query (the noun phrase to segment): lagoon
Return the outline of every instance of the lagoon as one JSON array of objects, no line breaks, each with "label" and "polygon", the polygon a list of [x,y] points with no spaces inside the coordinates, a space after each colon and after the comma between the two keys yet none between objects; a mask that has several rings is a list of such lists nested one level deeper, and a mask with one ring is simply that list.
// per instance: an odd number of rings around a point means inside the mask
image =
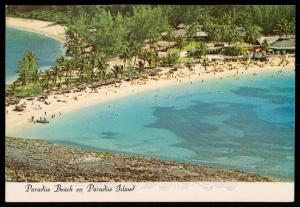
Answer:
[{"label": "lagoon", "polygon": [[37,56],[39,60],[39,66],[42,71],[52,66],[56,59],[61,56],[64,55],[65,51],[63,44],[56,40],[39,34],[18,29],[10,27],[6,27],[5,36],[6,36],[5,55],[6,53],[5,60],[5,73],[6,83],[10,83],[17,79],[17,73],[16,75],[18,61],[20,61],[26,51],[30,51],[34,52]]},{"label": "lagoon", "polygon": [[45,139],[53,142],[91,150],[125,153],[199,164],[217,167],[233,168],[285,181],[293,181],[294,177],[295,104],[295,73],[290,70],[282,73],[272,72],[263,73],[256,76],[246,76],[240,75],[237,79],[231,77],[227,78],[183,85],[145,92],[116,100],[91,106],[75,111],[69,112],[45,125],[35,125],[17,130],[8,136]]}]

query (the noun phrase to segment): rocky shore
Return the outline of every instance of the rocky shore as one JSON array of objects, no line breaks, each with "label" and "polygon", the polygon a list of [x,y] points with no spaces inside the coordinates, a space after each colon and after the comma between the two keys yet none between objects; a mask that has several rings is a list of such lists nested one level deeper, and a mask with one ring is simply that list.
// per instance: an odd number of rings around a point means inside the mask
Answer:
[{"label": "rocky shore", "polygon": [[254,174],[231,169],[219,169],[210,167],[167,161],[144,157],[103,152],[95,152],[73,148],[40,140],[26,139],[6,137],[5,158],[5,171],[6,181],[17,182],[145,182],[149,181],[154,182],[170,182],[174,181],[181,182],[187,181],[191,182],[208,181],[228,181],[259,182],[272,182],[269,178],[264,177]]}]

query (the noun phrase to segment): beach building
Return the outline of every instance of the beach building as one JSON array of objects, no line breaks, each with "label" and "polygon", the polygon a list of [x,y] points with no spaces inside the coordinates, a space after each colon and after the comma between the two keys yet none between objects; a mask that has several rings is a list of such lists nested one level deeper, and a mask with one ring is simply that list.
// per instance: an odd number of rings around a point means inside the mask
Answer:
[{"label": "beach building", "polygon": [[[171,34],[172,37],[175,38],[182,37],[186,38],[187,36],[188,30],[190,26],[190,25],[187,26],[182,23],[177,26],[177,30],[174,30]],[[200,39],[204,39],[208,37],[208,34],[206,32],[202,31],[202,27],[201,25],[197,25],[196,28],[196,32],[194,36],[192,38]]]},{"label": "beach building", "polygon": [[261,45],[265,40],[269,43],[267,44],[271,44],[277,41],[280,37],[281,36],[259,36],[261,37],[257,38],[257,43]]},{"label": "beach building", "polygon": [[295,51],[295,38],[290,37],[292,38],[287,37],[289,38],[281,38],[276,41],[272,43],[270,48],[274,51],[276,52],[278,51],[282,52],[281,51],[291,52],[294,53]]}]

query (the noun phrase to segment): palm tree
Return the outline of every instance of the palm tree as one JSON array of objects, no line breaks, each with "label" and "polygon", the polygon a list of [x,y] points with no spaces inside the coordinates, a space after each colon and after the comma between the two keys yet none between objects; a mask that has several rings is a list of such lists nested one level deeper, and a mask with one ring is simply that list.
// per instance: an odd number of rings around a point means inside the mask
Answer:
[{"label": "palm tree", "polygon": [[131,53],[134,58],[133,65],[134,67],[136,63],[136,61],[137,56],[141,53],[141,46],[138,44],[134,42],[132,45],[132,49],[131,50],[132,52]]},{"label": "palm tree", "polygon": [[65,81],[67,84],[68,86],[69,84],[69,83],[72,73],[73,67],[72,60],[65,60],[64,67],[65,65],[64,69],[65,75]]},{"label": "palm tree", "polygon": [[192,23],[192,24],[188,26],[187,31],[187,35],[186,33],[187,37],[191,38],[195,36],[197,32],[197,23],[196,22]]},{"label": "palm tree", "polygon": [[54,79],[54,84],[58,83],[57,82],[58,77],[60,69],[58,65],[56,63],[51,69],[53,73]]},{"label": "palm tree", "polygon": [[153,61],[155,65],[154,67],[156,67],[158,62],[159,62],[159,59],[158,52],[155,52],[153,55]]},{"label": "palm tree", "polygon": [[142,61],[138,61],[138,66],[136,68],[140,74],[144,69],[144,63]]},{"label": "palm tree", "polygon": [[284,19],[281,19],[277,25],[276,25],[278,29],[278,33],[280,36],[280,37],[284,35],[288,35],[290,30],[290,26],[288,20]]},{"label": "palm tree", "polygon": [[65,70],[66,58],[65,60],[64,56],[62,56],[56,60],[55,65],[57,66],[58,74],[57,74],[59,78],[60,82],[62,77],[63,77],[62,72],[63,74]]},{"label": "palm tree", "polygon": [[42,75],[42,79],[41,82],[43,87],[47,89],[49,88],[50,83],[52,79],[52,74],[50,70],[45,70],[47,71],[44,71]]},{"label": "palm tree", "polygon": [[183,37],[182,36],[178,36],[176,39],[176,43],[178,50],[179,48],[179,54],[181,52],[185,45],[185,41]]},{"label": "palm tree", "polygon": [[19,76],[18,79],[18,80],[22,85],[26,85],[28,80],[28,60],[25,55],[19,63],[18,61],[18,68],[17,72]]},{"label": "palm tree", "polygon": [[147,51],[145,50],[141,50],[139,54],[139,57],[142,61],[143,59],[143,61],[144,66],[147,58]]},{"label": "palm tree", "polygon": [[33,74],[32,75],[32,79],[35,86],[39,81],[39,75],[41,71],[36,70],[36,72],[35,70]]},{"label": "palm tree", "polygon": [[119,74],[122,75],[123,75],[124,69],[125,68],[121,65],[114,65],[112,71],[114,74],[115,78],[117,78]]},{"label": "palm tree", "polygon": [[25,84],[32,82],[30,81],[34,81],[35,84],[36,82],[36,76],[38,72],[38,60],[36,56],[33,52],[29,51],[26,51],[21,61],[18,62],[18,68],[17,72],[19,75],[19,81],[20,81],[22,85],[27,85]]},{"label": "palm tree", "polygon": [[145,51],[144,56],[144,57],[147,62],[149,66],[150,69],[151,67],[151,65],[154,59],[154,57],[152,53],[148,51]]},{"label": "palm tree", "polygon": [[270,46],[269,42],[265,39],[262,43],[261,46],[262,50],[267,52],[269,50]]},{"label": "palm tree", "polygon": [[30,80],[35,84],[37,83],[38,67],[38,59],[34,53],[33,52],[29,52],[28,51],[27,56],[29,63],[30,66],[29,70]]},{"label": "palm tree", "polygon": [[206,43],[201,41],[202,42],[199,42],[196,48],[197,49],[195,53],[195,56],[201,58],[202,56],[206,56],[208,49],[207,45]]},{"label": "palm tree", "polygon": [[125,45],[122,51],[122,55],[121,53],[120,57],[123,61],[124,65],[123,64],[123,68],[126,68],[126,63],[127,61],[130,57],[131,56],[129,48],[126,46]]},{"label": "palm tree", "polygon": [[109,65],[107,62],[107,60],[105,56],[104,55],[100,55],[100,57],[98,57],[98,61],[97,66],[100,71],[101,76],[104,77],[105,77],[107,73],[106,74],[106,70]]},{"label": "palm tree", "polygon": [[245,41],[249,43],[255,43],[258,37],[261,35],[262,29],[261,27],[254,25],[248,25],[247,27],[246,25],[245,37]]}]

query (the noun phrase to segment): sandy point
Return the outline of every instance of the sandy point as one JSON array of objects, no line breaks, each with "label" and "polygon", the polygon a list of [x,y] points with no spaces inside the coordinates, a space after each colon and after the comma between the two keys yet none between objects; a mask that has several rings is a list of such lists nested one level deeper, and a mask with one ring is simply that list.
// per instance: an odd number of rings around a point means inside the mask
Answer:
[{"label": "sandy point", "polygon": [[66,27],[55,23],[55,22],[42,21],[38,20],[24,19],[20,18],[6,17],[6,26],[7,26],[31,32],[38,33],[57,40],[63,44],[66,40],[66,36],[65,31]]}]

